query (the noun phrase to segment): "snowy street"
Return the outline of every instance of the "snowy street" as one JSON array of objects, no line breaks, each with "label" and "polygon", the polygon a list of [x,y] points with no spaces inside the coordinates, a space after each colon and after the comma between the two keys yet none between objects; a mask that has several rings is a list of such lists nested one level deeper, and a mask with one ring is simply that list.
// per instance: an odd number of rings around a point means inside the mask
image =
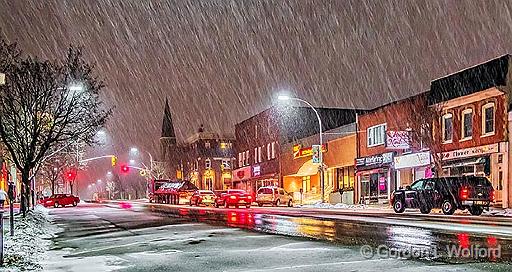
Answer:
[{"label": "snowy street", "polygon": [[[50,209],[49,213],[51,218],[63,231],[55,238],[48,258],[42,264],[45,271],[197,271],[201,270],[216,271],[314,271],[329,271],[351,270],[358,271],[392,270],[437,271],[465,271],[506,270],[507,265],[502,263],[474,263],[462,260],[458,263],[434,262],[422,260],[417,261],[392,258],[366,258],[360,253],[361,245],[379,242],[387,236],[394,236],[396,245],[408,237],[408,243],[422,243],[433,238],[440,242],[451,239],[426,230],[413,232],[405,227],[393,227],[384,232],[376,225],[365,230],[367,237],[374,237],[374,241],[357,241],[357,236],[362,236],[362,232],[356,224],[317,220],[310,218],[260,214],[255,212],[240,211],[228,211],[226,215],[219,213],[208,219],[194,216],[189,209],[179,208],[180,216],[170,217],[141,210],[112,208],[94,204],[82,204],[75,208]],[[474,242],[475,236],[471,235],[468,239]],[[209,212],[197,212],[204,215]],[[308,236],[320,239],[309,239]],[[225,221],[220,220],[226,216]],[[395,233],[389,233],[394,229]]]}]

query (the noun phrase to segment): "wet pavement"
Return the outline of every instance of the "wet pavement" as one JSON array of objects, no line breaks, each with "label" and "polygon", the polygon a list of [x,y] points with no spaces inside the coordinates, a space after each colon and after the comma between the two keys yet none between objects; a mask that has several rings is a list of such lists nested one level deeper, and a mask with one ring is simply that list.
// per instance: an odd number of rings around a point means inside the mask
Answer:
[{"label": "wet pavement", "polygon": [[[90,204],[80,205],[76,208],[52,209],[50,213],[54,222],[64,230],[54,240],[54,247],[45,265],[45,271],[196,271],[200,270],[217,271],[375,271],[510,271],[510,237],[505,235],[491,235],[415,227],[342,219],[322,219],[306,216],[290,216],[268,213],[266,209],[221,209],[151,204],[141,205],[130,203],[120,203],[112,207]],[[470,256],[459,258],[450,258],[444,249],[447,245],[462,249],[474,247],[502,247],[501,255],[489,256],[475,259]],[[406,250],[419,254],[424,256],[407,256]]]}]

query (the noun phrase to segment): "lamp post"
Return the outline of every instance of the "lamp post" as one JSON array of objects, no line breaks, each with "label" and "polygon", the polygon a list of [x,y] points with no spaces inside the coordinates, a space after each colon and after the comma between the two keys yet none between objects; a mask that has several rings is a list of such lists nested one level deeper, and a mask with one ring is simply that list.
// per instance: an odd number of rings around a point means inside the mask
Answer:
[{"label": "lamp post", "polygon": [[321,202],[324,203],[325,195],[324,175],[323,162],[323,156],[322,151],[323,141],[322,122],[319,114],[317,110],[307,101],[299,98],[287,96],[288,95],[280,95],[279,97],[278,95],[278,100],[285,101],[292,100],[301,102],[309,106],[314,112],[318,120],[319,128],[319,145],[320,143],[319,158],[320,165],[319,170],[320,177],[321,193]]}]

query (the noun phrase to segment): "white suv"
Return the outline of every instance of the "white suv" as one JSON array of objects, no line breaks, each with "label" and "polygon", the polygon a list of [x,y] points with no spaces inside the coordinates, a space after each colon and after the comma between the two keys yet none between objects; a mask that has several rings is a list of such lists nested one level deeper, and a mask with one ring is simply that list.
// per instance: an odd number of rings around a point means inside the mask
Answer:
[{"label": "white suv", "polygon": [[256,200],[257,204],[261,207],[265,204],[269,204],[275,206],[286,205],[289,207],[293,207],[293,198],[282,188],[274,187],[268,186],[270,187],[262,187],[258,189],[256,196]]}]

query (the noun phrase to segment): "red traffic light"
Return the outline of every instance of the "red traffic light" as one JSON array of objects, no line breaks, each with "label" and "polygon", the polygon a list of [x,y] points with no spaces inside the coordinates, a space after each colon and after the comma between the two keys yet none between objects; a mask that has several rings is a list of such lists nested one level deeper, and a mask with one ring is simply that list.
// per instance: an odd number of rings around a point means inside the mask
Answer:
[{"label": "red traffic light", "polygon": [[76,172],[72,170],[70,170],[66,172],[66,178],[71,181],[75,179],[76,175]]},{"label": "red traffic light", "polygon": [[121,172],[126,173],[128,173],[130,168],[128,168],[130,167],[126,165],[122,165],[121,168]]}]

